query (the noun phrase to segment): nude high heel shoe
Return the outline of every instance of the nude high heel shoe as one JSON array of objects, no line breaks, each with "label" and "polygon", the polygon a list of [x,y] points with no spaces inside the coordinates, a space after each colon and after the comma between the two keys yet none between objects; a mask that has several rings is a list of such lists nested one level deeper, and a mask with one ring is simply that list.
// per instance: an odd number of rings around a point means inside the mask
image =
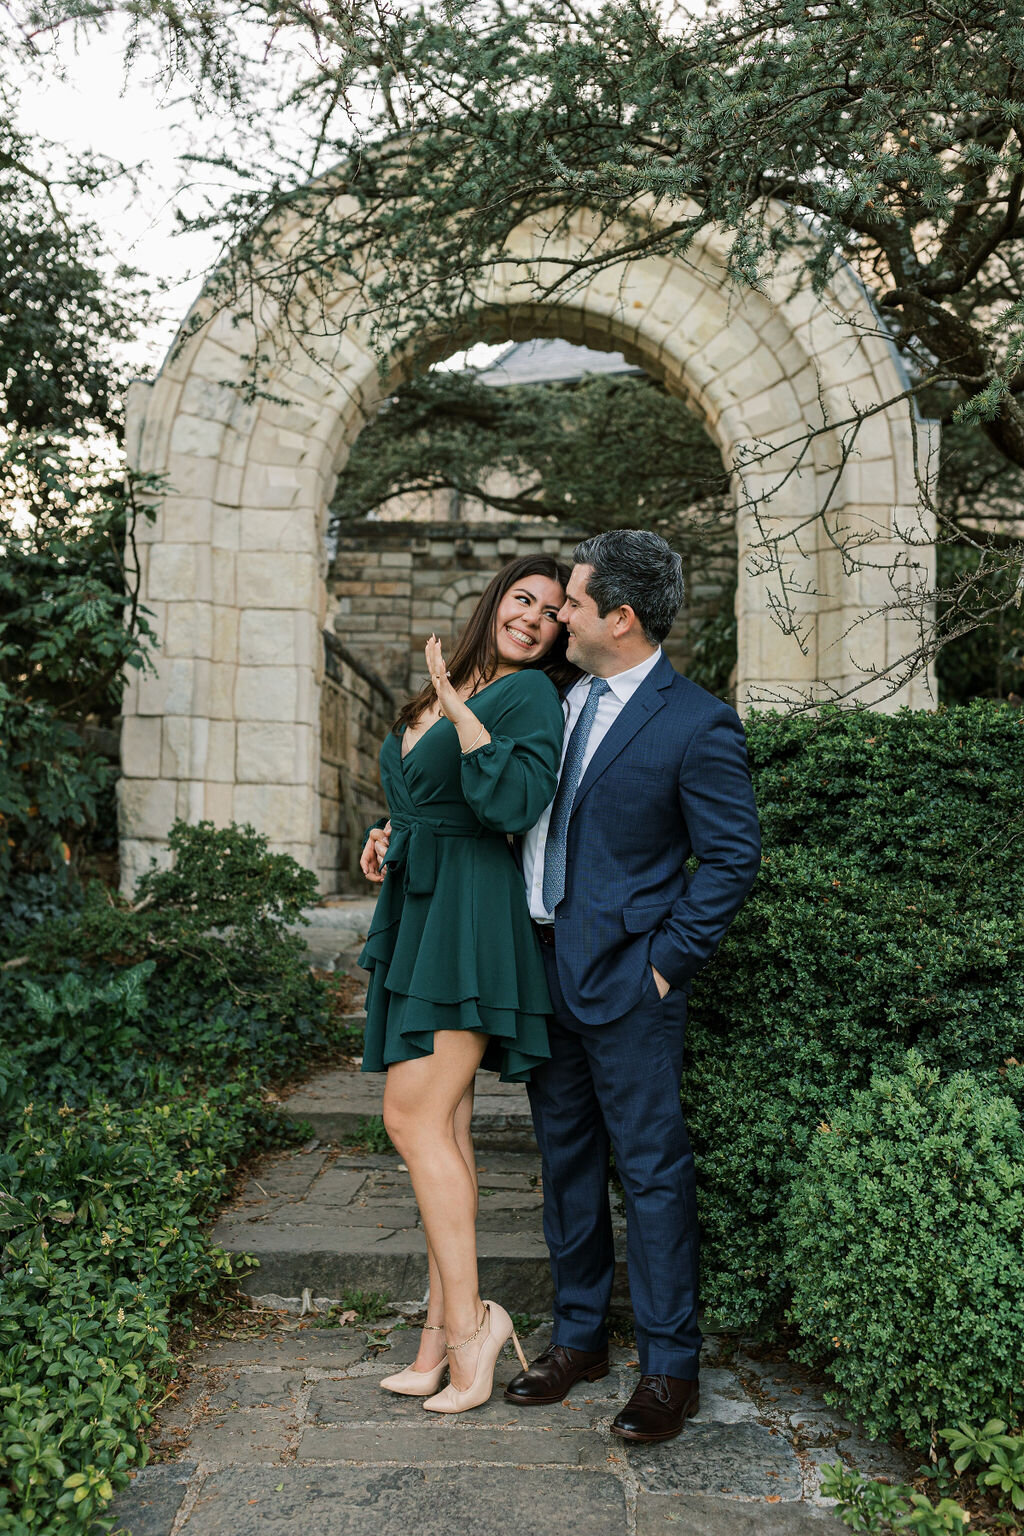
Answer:
[{"label": "nude high heel shoe", "polygon": [[456,1345],[447,1345],[446,1350],[455,1351],[471,1343],[484,1332],[473,1381],[468,1389],[461,1390],[450,1384],[441,1392],[425,1401],[423,1405],[426,1410],[445,1413],[460,1413],[486,1403],[492,1394],[495,1367],[502,1348],[511,1339],[523,1368],[528,1369],[526,1359],[519,1342],[510,1316],[498,1303],[484,1300],[485,1318],[474,1335]]},{"label": "nude high heel shoe", "polygon": [[[437,1393],[448,1367],[447,1357],[434,1369],[425,1372],[417,1371],[410,1367],[382,1379],[379,1384],[381,1388],[397,1394],[425,1398]],[[421,1331],[443,1331],[443,1327],[439,1325],[424,1325]]]}]

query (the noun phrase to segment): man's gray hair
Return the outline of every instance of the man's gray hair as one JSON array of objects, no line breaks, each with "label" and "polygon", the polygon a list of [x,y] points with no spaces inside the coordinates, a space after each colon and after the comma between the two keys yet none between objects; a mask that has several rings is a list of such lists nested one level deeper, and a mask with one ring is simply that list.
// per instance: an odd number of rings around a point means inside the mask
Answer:
[{"label": "man's gray hair", "polygon": [[684,586],[681,557],[659,535],[643,529],[616,529],[595,535],[578,544],[571,555],[575,564],[594,567],[586,589],[595,602],[602,619],[611,609],[624,605],[632,608],[649,643],[660,644],[668,634],[683,602]]}]

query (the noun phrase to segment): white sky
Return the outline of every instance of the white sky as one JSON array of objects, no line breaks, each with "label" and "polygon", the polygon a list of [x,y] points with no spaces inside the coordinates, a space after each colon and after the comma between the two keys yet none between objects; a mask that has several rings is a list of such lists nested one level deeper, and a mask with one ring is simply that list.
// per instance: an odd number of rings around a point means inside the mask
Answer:
[{"label": "white sky", "polygon": [[[92,36],[75,50],[62,43],[60,56],[66,79],[57,79],[49,73],[44,85],[23,76],[17,127],[80,152],[88,150],[142,169],[136,190],[116,180],[98,195],[81,198],[79,209],[105,231],[112,265],[123,261],[167,288],[155,301],[162,316],[127,351],[136,372],[150,377],[159,367],[207,271],[217,261],[218,245],[214,234],[178,234],[173,210],[184,180],[186,201],[194,205],[200,197],[228,195],[227,177],[219,186],[211,169],[182,165],[181,158],[191,147],[217,154],[231,139],[231,122],[210,116],[200,118],[190,101],[155,84],[144,60],[137,62],[126,79],[119,33]],[[486,365],[502,348],[481,345],[450,360],[448,366]]]}]

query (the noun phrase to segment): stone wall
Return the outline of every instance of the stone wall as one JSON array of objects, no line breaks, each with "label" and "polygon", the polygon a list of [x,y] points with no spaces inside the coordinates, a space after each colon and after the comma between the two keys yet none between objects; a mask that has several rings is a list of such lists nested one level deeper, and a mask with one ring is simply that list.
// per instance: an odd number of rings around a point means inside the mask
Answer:
[{"label": "stone wall", "polygon": [[397,712],[397,703],[391,690],[368,666],[333,635],[324,632],[325,672],[321,687],[320,725],[321,729],[319,871],[322,889],[327,892],[365,888],[359,865],[363,830],[385,810],[378,769],[378,752]]},{"label": "stone wall", "polygon": [[[361,658],[400,696],[417,692],[425,678],[423,647],[433,630],[448,649],[490,579],[505,562],[520,555],[544,552],[570,562],[571,552],[582,533],[572,528],[514,522],[471,523],[385,522],[367,519],[346,524],[339,535],[328,583],[327,624],[355,657]],[[698,538],[683,541],[688,598],[665,648],[677,669],[686,672],[698,627],[731,600],[736,577],[735,530],[719,513],[704,555]]]}]

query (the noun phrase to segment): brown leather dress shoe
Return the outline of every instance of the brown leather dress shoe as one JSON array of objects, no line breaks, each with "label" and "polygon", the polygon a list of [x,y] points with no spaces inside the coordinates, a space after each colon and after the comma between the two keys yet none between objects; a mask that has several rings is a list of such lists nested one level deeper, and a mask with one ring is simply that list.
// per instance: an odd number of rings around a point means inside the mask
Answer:
[{"label": "brown leather dress shoe", "polygon": [[607,1353],[594,1353],[559,1345],[551,1345],[524,1371],[515,1376],[505,1389],[504,1396],[507,1400],[525,1405],[543,1405],[561,1401],[574,1384],[583,1379],[594,1381],[607,1376],[609,1369]]},{"label": "brown leather dress shoe", "polygon": [[660,1375],[644,1375],[626,1406],[616,1417],[610,1427],[613,1434],[630,1441],[651,1442],[672,1439],[681,1432],[686,1419],[699,1411],[699,1381]]}]

